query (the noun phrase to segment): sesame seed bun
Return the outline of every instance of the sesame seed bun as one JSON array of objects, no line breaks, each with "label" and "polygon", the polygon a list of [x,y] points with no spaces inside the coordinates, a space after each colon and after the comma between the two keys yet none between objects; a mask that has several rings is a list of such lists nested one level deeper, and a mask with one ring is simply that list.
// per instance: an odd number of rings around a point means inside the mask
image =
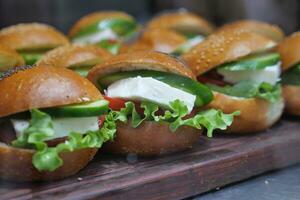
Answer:
[{"label": "sesame seed bun", "polygon": [[233,61],[245,56],[252,54],[269,50],[277,44],[272,40],[259,34],[251,32],[237,31],[224,31],[211,35],[205,40],[194,47],[189,51],[181,56],[185,60],[189,66],[196,76],[200,75],[222,64]]},{"label": "sesame seed bun", "polygon": [[248,31],[257,33],[269,38],[277,42],[281,41],[284,37],[285,35],[282,29],[279,27],[275,25],[266,23],[264,22],[253,20],[239,20],[241,21],[237,21],[230,23],[226,24],[217,30],[218,32],[223,31],[230,30],[232,31],[233,30]]},{"label": "sesame seed bun", "polygon": [[60,32],[54,28],[48,25],[37,23],[30,23],[26,24],[19,24],[7,27],[0,30],[0,43],[5,45],[15,50],[20,51],[42,50],[47,49],[51,49],[59,46],[68,44],[68,39]]},{"label": "sesame seed bun", "polygon": [[200,16],[186,11],[181,11],[177,12],[172,12],[164,13],[155,17],[151,20],[150,20],[146,26],[146,29],[161,29],[159,28],[172,29],[181,32],[187,32],[192,33],[201,34],[205,36],[210,34],[214,31],[214,26],[206,20]]}]

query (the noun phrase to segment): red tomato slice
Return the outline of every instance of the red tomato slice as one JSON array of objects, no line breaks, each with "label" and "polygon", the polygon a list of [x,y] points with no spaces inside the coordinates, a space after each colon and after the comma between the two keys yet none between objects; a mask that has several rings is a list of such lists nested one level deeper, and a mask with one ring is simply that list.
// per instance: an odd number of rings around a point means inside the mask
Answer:
[{"label": "red tomato slice", "polygon": [[214,84],[220,86],[224,86],[228,84],[226,82],[221,80],[213,79],[206,77],[202,76],[198,76],[200,77],[197,77],[197,80],[202,83],[209,83]]},{"label": "red tomato slice", "polygon": [[101,128],[105,120],[106,115],[105,117],[105,115],[101,115],[98,119],[98,127]]},{"label": "red tomato slice", "polygon": [[119,111],[120,109],[125,107],[125,105],[126,101],[122,99],[118,98],[113,98],[105,96],[104,97],[105,100],[109,101],[109,108],[113,110]]}]

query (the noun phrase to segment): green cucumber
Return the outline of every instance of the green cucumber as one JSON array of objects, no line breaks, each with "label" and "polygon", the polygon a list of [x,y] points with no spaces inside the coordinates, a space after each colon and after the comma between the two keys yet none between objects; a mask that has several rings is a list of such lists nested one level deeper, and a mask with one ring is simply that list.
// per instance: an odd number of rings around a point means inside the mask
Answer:
[{"label": "green cucumber", "polygon": [[182,55],[184,53],[188,52],[190,49],[204,40],[204,37],[200,35],[196,36],[195,37],[190,39],[186,42],[178,47],[176,50],[171,53],[171,55],[178,56]]},{"label": "green cucumber", "polygon": [[97,101],[91,102],[78,104],[68,105],[59,107],[55,107],[43,109],[41,109],[42,111],[47,113],[52,116],[57,117],[85,117],[100,116],[108,112],[108,106],[109,102],[105,100],[99,100]]},{"label": "green cucumber", "polygon": [[92,68],[90,67],[80,67],[76,68],[69,68],[76,72],[80,75],[84,77],[87,77],[88,74],[90,69]]},{"label": "green cucumber", "polygon": [[123,19],[105,19],[107,20],[102,20],[102,21],[91,24],[80,29],[78,32],[72,39],[90,35],[106,29],[110,29],[116,33],[119,37],[126,37],[132,34],[138,27],[137,23],[133,20]]},{"label": "green cucumber", "polygon": [[103,40],[98,43],[96,44],[99,46],[107,50],[114,55],[117,55],[119,52],[121,45],[121,43],[116,41],[114,42],[112,42],[108,40]]},{"label": "green cucumber", "polygon": [[140,76],[143,77],[151,77],[155,79],[165,83],[175,88],[180,89],[191,94],[196,95],[196,99],[195,104],[197,106],[201,106],[207,104],[212,100],[213,96],[213,95],[210,89],[204,85],[187,77],[175,74],[164,72],[148,70],[139,70],[135,71],[129,71],[119,72],[113,73],[99,79],[98,82],[100,89],[103,90],[105,89],[114,82],[123,79]]},{"label": "green cucumber", "polygon": [[43,55],[45,53],[31,52],[33,53],[29,52],[24,53],[26,52],[22,53],[20,53],[25,61],[26,65],[32,65],[36,63]]},{"label": "green cucumber", "polygon": [[300,84],[300,64],[298,64],[296,65],[290,69],[289,69],[282,74],[281,81],[283,85],[294,85],[299,86]]},{"label": "green cucumber", "polygon": [[262,54],[256,55],[251,55],[236,61],[224,64],[218,67],[221,68],[223,69],[221,70],[234,71],[253,70],[261,70],[269,66],[270,66],[274,65],[280,61],[280,55],[277,53],[266,53]]}]

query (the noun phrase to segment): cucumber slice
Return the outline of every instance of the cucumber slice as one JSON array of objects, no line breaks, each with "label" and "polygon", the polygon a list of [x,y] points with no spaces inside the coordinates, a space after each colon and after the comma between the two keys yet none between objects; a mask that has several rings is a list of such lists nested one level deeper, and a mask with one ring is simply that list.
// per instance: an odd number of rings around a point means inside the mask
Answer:
[{"label": "cucumber slice", "polygon": [[186,42],[178,47],[175,51],[172,52],[171,55],[178,56],[179,56],[184,53],[188,52],[190,49],[204,40],[204,37],[200,35],[199,35],[195,37],[190,39]]},{"label": "cucumber slice", "polygon": [[131,71],[119,72],[113,73],[102,78],[98,80],[98,83],[101,90],[105,89],[114,82],[123,79],[140,76],[143,77],[151,77],[155,79],[165,83],[175,88],[180,89],[191,94],[196,95],[196,99],[195,104],[197,106],[201,106],[207,104],[212,100],[213,96],[213,95],[210,89],[204,85],[198,82],[186,77],[175,74],[164,72],[148,70],[138,70],[136,71]]},{"label": "cucumber slice", "polygon": [[85,117],[100,116],[106,113],[107,113],[108,109],[109,102],[105,100],[99,100],[97,101],[79,104],[69,105],[59,107],[55,107],[51,108],[41,109],[42,111],[47,113],[55,117]]},{"label": "cucumber slice", "polygon": [[277,53],[266,53],[264,54],[254,55],[248,56],[239,60],[221,65],[219,68],[222,68],[222,70],[233,71],[254,70],[260,70],[265,68],[266,67],[274,65],[280,61],[280,55]]},{"label": "cucumber slice", "polygon": [[106,29],[110,29],[114,31],[115,33],[121,37],[125,37],[132,34],[138,27],[137,23],[135,21],[126,19],[108,19],[98,22],[94,23],[90,25],[84,27],[79,30],[78,32],[72,39],[85,36],[102,31]]},{"label": "cucumber slice", "polygon": [[281,79],[283,85],[294,85],[299,86],[300,84],[300,64],[296,65],[282,74],[282,78]]},{"label": "cucumber slice", "polygon": [[26,65],[32,65],[36,63],[43,55],[43,53],[20,53],[25,61]]},{"label": "cucumber slice", "polygon": [[103,48],[107,50],[114,55],[117,55],[119,52],[121,45],[121,43],[116,41],[114,42],[112,42],[108,40],[103,40],[98,43],[96,44]]},{"label": "cucumber slice", "polygon": [[88,74],[90,69],[92,68],[90,67],[81,67],[79,68],[69,68],[71,69],[78,73],[80,75],[84,77],[87,77]]}]

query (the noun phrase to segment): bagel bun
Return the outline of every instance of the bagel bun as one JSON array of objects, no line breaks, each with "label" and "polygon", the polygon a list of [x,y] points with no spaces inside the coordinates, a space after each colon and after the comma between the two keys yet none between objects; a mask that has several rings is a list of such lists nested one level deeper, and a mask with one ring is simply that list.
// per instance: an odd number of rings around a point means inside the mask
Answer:
[{"label": "bagel bun", "polygon": [[287,37],[278,45],[277,50],[280,55],[282,64],[281,63],[282,70],[286,70],[292,67],[300,62],[300,32],[296,32],[291,35],[292,36]]},{"label": "bagel bun", "polygon": [[0,72],[2,72],[7,70],[13,67],[18,66],[24,65],[24,61],[21,55],[20,55],[15,51],[6,46],[0,45]]},{"label": "bagel bun", "polygon": [[91,69],[88,75],[88,79],[96,85],[98,84],[98,79],[102,77],[111,73],[122,71],[148,70],[153,70],[173,73],[183,75],[195,80],[195,76],[193,74],[180,60],[163,53],[151,51],[141,51],[137,52],[122,54],[118,55],[102,63],[97,65]]},{"label": "bagel bun", "polygon": [[188,65],[197,77],[198,76],[222,64],[233,61],[248,55],[265,51],[269,50],[275,47],[276,43],[272,40],[259,34],[253,32],[235,31],[227,30],[229,31],[224,31],[211,35],[205,40],[194,47],[189,51],[181,56],[185,60]]},{"label": "bagel bun", "polygon": [[69,68],[82,67],[93,66],[102,62],[107,59],[112,57],[112,54],[105,50],[99,47],[90,45],[85,45],[74,44],[70,45],[67,45],[56,48],[46,53],[36,64],[37,65],[48,65],[56,67],[64,67]]},{"label": "bagel bun", "polygon": [[0,168],[0,179],[4,180],[8,180],[16,182],[31,181],[35,181],[56,180],[76,174],[80,170],[86,166],[92,159],[98,150],[93,148],[77,150],[72,152],[64,152],[60,154],[61,159],[62,159],[64,164],[53,172],[43,171],[45,172],[39,172],[32,164],[32,157],[34,153],[33,150],[14,148],[7,145],[3,143],[0,143],[0,155],[1,159]]},{"label": "bagel bun", "polygon": [[2,117],[36,108],[42,108],[59,106],[78,103],[98,100],[103,98],[102,96],[95,86],[86,79],[80,76],[76,73],[68,69],[49,66],[37,66],[33,67],[28,66],[24,67],[16,67],[4,74],[0,79],[0,87],[3,94],[0,100],[0,117]]},{"label": "bagel bun", "polygon": [[54,28],[48,25],[37,23],[29,23],[25,24],[19,24],[7,27],[0,30],[0,43],[5,45],[15,50],[20,51],[25,51],[46,50],[51,49],[59,46],[69,44],[68,39],[60,32]]},{"label": "bagel bun", "polygon": [[281,41],[284,37],[285,35],[282,29],[279,27],[278,26],[263,22],[254,20],[239,20],[241,21],[237,21],[230,23],[229,23],[223,26],[217,30],[218,32],[226,30],[233,30],[248,31],[257,33],[269,38],[277,42]]},{"label": "bagel bun", "polygon": [[140,38],[133,44],[132,44],[128,50],[128,52],[141,51],[157,51],[166,53],[170,53],[178,48],[181,44],[185,43],[187,39],[182,35],[172,30],[166,29],[152,29],[144,32]]},{"label": "bagel bun", "polygon": [[228,128],[225,132],[238,134],[249,133],[253,133],[265,130],[272,126],[276,121],[278,121],[283,111],[284,105],[283,98],[274,103],[270,103],[270,102],[262,99],[254,98],[244,98],[229,96],[218,92],[214,92],[214,99],[207,106],[207,108],[219,109],[226,113],[231,113],[235,111],[240,111],[240,115],[235,117],[232,125],[228,127]]},{"label": "bagel bun", "polygon": [[133,17],[123,12],[117,11],[103,11],[99,12],[95,12],[87,15],[78,20],[71,28],[68,35],[71,38],[73,38],[78,32],[81,28],[88,26],[102,20],[109,19],[121,19],[134,20]]},{"label": "bagel bun", "polygon": [[109,142],[105,143],[103,148],[108,152],[116,154],[126,154],[131,153],[136,154],[142,156],[155,156],[180,151],[191,148],[197,143],[199,142],[201,135],[201,130],[196,129],[189,127],[180,127],[175,133],[170,131],[168,124],[166,123],[161,124],[156,122],[148,121],[143,122],[140,126],[136,128],[132,128],[130,124],[131,122],[130,120],[126,123],[118,122],[117,127],[117,133],[115,138],[113,142]]},{"label": "bagel bun", "polygon": [[179,11],[177,12],[170,12],[164,13],[155,17],[146,25],[146,29],[162,29],[160,28],[168,29],[172,29],[179,32],[188,33],[193,33],[200,34],[206,36],[210,34],[214,31],[214,26],[206,20],[200,16],[186,11]]}]

